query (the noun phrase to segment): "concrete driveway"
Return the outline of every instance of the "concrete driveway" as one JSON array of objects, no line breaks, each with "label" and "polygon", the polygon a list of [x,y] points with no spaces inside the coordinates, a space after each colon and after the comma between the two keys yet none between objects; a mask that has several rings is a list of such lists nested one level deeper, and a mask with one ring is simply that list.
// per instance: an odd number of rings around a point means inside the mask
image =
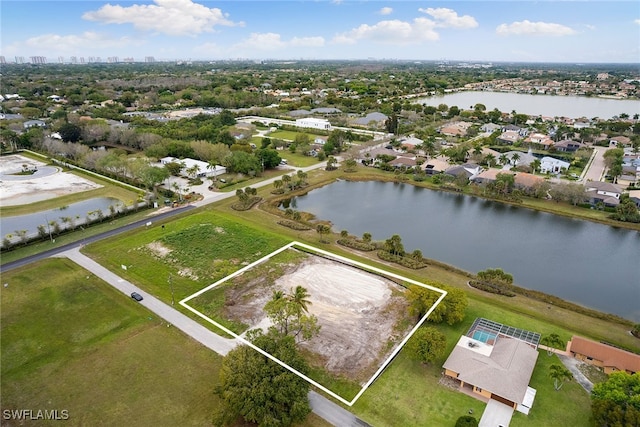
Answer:
[{"label": "concrete driveway", "polygon": [[506,405],[495,400],[490,399],[487,405],[479,423],[479,427],[508,427],[510,423],[514,410],[513,408]]}]

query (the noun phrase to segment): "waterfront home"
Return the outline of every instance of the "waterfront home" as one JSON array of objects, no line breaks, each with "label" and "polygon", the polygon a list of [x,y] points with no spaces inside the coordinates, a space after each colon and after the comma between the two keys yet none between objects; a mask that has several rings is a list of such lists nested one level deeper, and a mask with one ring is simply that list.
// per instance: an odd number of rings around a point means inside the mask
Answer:
[{"label": "waterfront home", "polygon": [[455,177],[459,176],[461,173],[466,175],[467,178],[471,180],[472,179],[479,174],[482,169],[479,165],[472,163],[468,163],[461,165],[455,165],[448,168],[444,171],[444,173]]},{"label": "waterfront home", "polygon": [[450,165],[447,160],[443,157],[436,157],[430,159],[421,166],[427,175],[433,175],[443,173],[446,169],[450,167]]},{"label": "waterfront home", "polygon": [[582,337],[577,336],[573,336],[567,345],[567,352],[577,359],[589,364],[602,368],[606,375],[618,371],[624,371],[630,374],[640,372],[640,355],[623,350],[604,343],[592,341]]},{"label": "waterfront home", "polygon": [[564,170],[568,170],[570,163],[562,160],[547,156],[546,156],[541,159],[540,172],[544,174],[545,173],[549,173],[556,174],[560,173]]},{"label": "waterfront home", "polygon": [[616,206],[620,203],[619,200],[622,193],[622,188],[618,185],[606,182],[594,181],[588,181],[585,185],[585,189],[590,202],[593,206],[598,203],[602,203],[606,206],[610,206],[611,207]]},{"label": "waterfront home", "polygon": [[537,333],[500,324],[480,317],[474,323],[467,333],[461,337],[443,365],[444,375],[456,381],[460,390],[483,401],[495,400],[527,415],[534,401],[536,391],[528,386],[538,357],[537,347],[541,336]]}]

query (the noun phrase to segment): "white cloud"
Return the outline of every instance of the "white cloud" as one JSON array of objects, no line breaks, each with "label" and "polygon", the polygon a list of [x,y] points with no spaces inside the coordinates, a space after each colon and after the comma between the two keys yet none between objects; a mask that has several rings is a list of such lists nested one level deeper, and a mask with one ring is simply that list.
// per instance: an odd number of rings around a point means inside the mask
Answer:
[{"label": "white cloud", "polygon": [[274,33],[251,33],[249,37],[233,46],[233,50],[244,49],[248,49],[266,51],[264,50],[270,51],[277,50],[289,47],[319,47],[324,46],[325,42],[324,37],[295,37],[290,40],[283,40],[280,34]]},{"label": "white cloud", "polygon": [[640,25],[640,19],[635,19],[634,22],[635,24]]},{"label": "white cloud", "polygon": [[436,40],[440,37],[433,29],[435,25],[434,21],[424,18],[416,18],[413,22],[409,22],[397,20],[391,20],[381,21],[373,25],[363,24],[347,32],[338,34],[333,39],[333,43],[344,44],[354,44],[361,40],[368,40],[391,44],[403,44],[416,43],[427,40]]},{"label": "white cloud", "polygon": [[496,33],[501,36],[516,35],[530,35],[553,36],[563,36],[575,34],[577,32],[569,27],[560,24],[540,22],[531,22],[525,19],[524,21],[514,22],[510,24],[501,24],[496,29]]},{"label": "white cloud", "polygon": [[428,9],[418,8],[419,11],[429,15],[435,19],[436,23],[436,27],[448,28],[465,29],[474,28],[478,27],[478,23],[475,18],[469,15],[459,16],[456,11],[446,8],[426,8]]},{"label": "white cloud", "polygon": [[377,12],[381,15],[390,15],[393,11],[394,10],[390,7],[383,7]]},{"label": "white cloud", "polygon": [[112,38],[103,34],[89,31],[78,35],[69,35],[47,34],[32,37],[24,41],[24,46],[33,49],[37,49],[60,53],[68,53],[72,54],[85,49],[92,49],[121,48],[131,46],[138,46],[144,44],[144,41],[140,39],[133,39],[129,37]]},{"label": "white cloud", "polygon": [[125,7],[118,5],[106,4],[96,11],[87,12],[81,17],[86,20],[101,22],[109,24],[132,24],[136,29],[157,32],[176,36],[193,35],[213,31],[214,26],[226,26],[245,25],[241,23],[235,23],[227,19],[229,15],[216,8],[208,8],[191,0],[154,0],[155,4],[143,5],[133,5]]}]

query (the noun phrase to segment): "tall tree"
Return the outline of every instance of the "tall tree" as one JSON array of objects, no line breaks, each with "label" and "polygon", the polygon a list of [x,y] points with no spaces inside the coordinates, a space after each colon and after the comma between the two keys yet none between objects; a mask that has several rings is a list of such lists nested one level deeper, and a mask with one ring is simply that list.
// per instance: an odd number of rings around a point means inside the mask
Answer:
[{"label": "tall tree", "polygon": [[[445,322],[450,325],[458,323],[464,319],[468,302],[466,295],[462,290],[433,282],[432,286],[448,291],[445,297],[429,316],[428,321],[435,323]],[[415,285],[409,287],[407,296],[410,302],[409,311],[411,315],[421,317],[428,312],[438,299],[440,294],[429,289]]]},{"label": "tall tree", "polygon": [[415,333],[407,343],[406,348],[411,357],[423,363],[431,363],[436,361],[444,355],[446,348],[446,336],[433,327],[422,327],[417,329]]},{"label": "tall tree", "polygon": [[[302,422],[311,411],[308,399],[309,385],[306,381],[248,346],[242,345],[230,351],[223,360],[220,372],[220,384],[217,392],[224,403],[224,408],[218,415],[217,424],[228,425],[236,422],[239,417],[249,422],[256,423],[261,426],[289,426]],[[299,372],[306,374],[309,368],[298,352],[293,337],[280,335],[272,331],[264,335],[261,330],[253,330],[247,336],[252,343]]]},{"label": "tall tree", "polygon": [[604,382],[595,384],[591,395],[593,416],[596,426],[631,426],[635,427],[640,426],[640,373],[638,372],[632,375],[621,371],[610,374],[608,380]]}]

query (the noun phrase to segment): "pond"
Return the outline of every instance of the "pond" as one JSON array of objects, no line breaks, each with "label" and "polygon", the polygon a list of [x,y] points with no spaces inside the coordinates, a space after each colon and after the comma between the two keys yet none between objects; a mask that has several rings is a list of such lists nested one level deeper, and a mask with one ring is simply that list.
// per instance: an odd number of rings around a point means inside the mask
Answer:
[{"label": "pond", "polygon": [[380,182],[357,182],[339,181],[291,200],[291,208],[312,213],[320,219],[332,221],[334,233],[344,230],[359,237],[366,232],[371,233],[375,240],[384,240],[395,234],[400,235],[406,251],[420,249],[425,257],[440,261],[474,273],[489,268],[500,268],[512,274],[517,285],[537,290],[605,312],[619,315],[640,323],[640,276],[638,270],[638,256],[640,252],[640,232],[555,215],[463,195],[429,190],[407,184]]},{"label": "pond", "polygon": [[[69,228],[73,222],[76,226],[86,223],[88,217],[92,220],[96,219],[99,210],[106,216],[110,216],[110,205],[120,211],[123,209],[123,203],[117,199],[113,198],[102,197],[100,198],[94,198],[71,204],[63,207],[18,216],[4,217],[0,218],[0,228],[3,239],[8,234],[16,235],[15,231],[27,230],[27,236],[38,236],[38,231],[37,227],[41,225],[45,226],[48,232],[48,225],[51,221],[55,221],[59,224],[61,229]],[[63,218],[68,218],[68,223],[64,222]]]}]

